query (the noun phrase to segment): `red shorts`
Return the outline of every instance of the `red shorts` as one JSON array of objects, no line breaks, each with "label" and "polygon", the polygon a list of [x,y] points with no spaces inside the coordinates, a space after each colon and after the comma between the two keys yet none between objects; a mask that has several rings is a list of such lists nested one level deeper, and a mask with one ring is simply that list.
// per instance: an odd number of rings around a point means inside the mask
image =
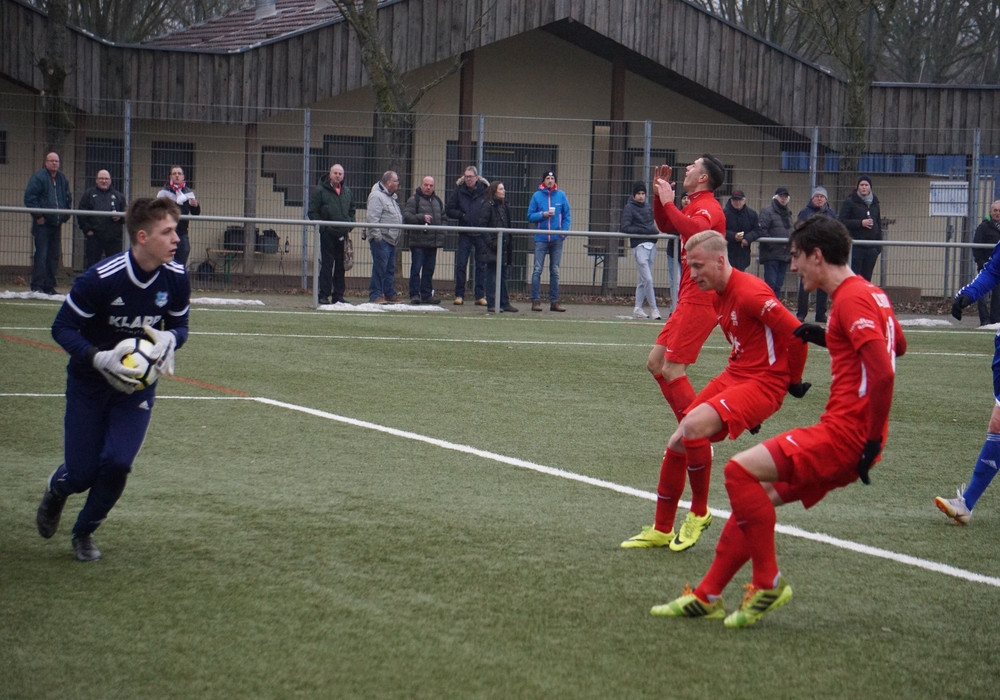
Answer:
[{"label": "red shorts", "polygon": [[863,439],[853,442],[831,432],[827,426],[822,423],[807,427],[795,428],[763,442],[776,464],[780,480],[773,485],[784,503],[800,500],[805,508],[809,508],[816,504],[829,492],[852,483],[858,479],[857,467],[864,445]]},{"label": "red shorts", "polygon": [[667,320],[658,336],[655,344],[665,348],[664,356],[666,360],[679,364],[687,365],[694,364],[703,345],[719,322],[713,306],[681,302]]},{"label": "red shorts", "polygon": [[758,426],[775,413],[781,407],[787,388],[783,382],[780,388],[752,380],[735,380],[724,372],[710,381],[696,397],[687,411],[700,404],[709,404],[718,414],[726,427],[724,431],[712,437],[713,441],[723,440],[727,433],[731,439],[735,439],[746,430]]}]

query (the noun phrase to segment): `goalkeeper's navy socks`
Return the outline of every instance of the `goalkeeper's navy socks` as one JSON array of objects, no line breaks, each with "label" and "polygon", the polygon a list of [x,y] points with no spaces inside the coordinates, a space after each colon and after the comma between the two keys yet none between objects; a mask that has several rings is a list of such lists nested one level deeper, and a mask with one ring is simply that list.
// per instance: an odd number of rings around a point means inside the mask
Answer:
[{"label": "goalkeeper's navy socks", "polygon": [[1000,433],[988,433],[987,437],[975,466],[970,483],[963,496],[970,511],[996,475],[1000,464]]}]

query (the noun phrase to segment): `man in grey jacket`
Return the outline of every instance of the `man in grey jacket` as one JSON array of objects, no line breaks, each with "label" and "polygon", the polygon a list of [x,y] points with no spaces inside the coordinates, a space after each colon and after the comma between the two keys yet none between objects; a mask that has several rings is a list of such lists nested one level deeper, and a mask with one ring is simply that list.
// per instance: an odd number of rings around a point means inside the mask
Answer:
[{"label": "man in grey jacket", "polygon": [[[390,227],[391,228],[370,228],[366,231],[373,260],[368,300],[372,303],[391,303],[397,301],[394,285],[396,245],[402,229]],[[378,182],[373,185],[367,201],[366,221],[370,223],[391,224],[402,224],[402,214],[395,195],[399,185],[399,175],[394,171],[386,171]]]}]

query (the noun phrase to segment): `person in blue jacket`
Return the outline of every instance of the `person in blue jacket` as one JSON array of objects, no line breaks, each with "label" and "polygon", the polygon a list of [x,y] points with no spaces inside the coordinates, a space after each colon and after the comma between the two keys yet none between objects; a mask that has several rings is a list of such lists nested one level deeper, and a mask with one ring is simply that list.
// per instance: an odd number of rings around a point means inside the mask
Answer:
[{"label": "person in blue jacket", "polygon": [[562,312],[566,310],[559,302],[559,268],[561,260],[563,244],[566,237],[563,232],[569,230],[571,223],[570,205],[566,196],[558,187],[554,172],[550,171],[545,174],[542,182],[530,201],[528,212],[528,220],[535,225],[539,232],[535,236],[534,263],[531,286],[532,311],[541,311],[541,277],[546,255],[549,255],[549,291],[551,311]]}]

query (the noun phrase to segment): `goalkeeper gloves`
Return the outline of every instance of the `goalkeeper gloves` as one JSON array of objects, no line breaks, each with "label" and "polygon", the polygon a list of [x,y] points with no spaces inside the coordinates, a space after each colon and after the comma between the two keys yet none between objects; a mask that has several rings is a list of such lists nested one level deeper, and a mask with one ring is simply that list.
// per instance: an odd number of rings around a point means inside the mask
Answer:
[{"label": "goalkeeper gloves", "polygon": [[870,485],[869,470],[874,460],[881,453],[881,443],[877,440],[866,440],[864,448],[859,462],[857,466],[857,471],[863,484]]},{"label": "goalkeeper gloves", "polygon": [[951,315],[957,320],[962,320],[962,312],[963,308],[971,304],[973,300],[967,295],[959,293],[954,299],[951,310]]},{"label": "goalkeeper gloves", "polygon": [[151,354],[156,361],[156,365],[158,370],[161,374],[174,375],[174,353],[176,345],[176,335],[170,331],[161,331],[154,328],[148,324],[144,324],[143,328],[147,335],[154,344]]},{"label": "goalkeeper gloves", "polygon": [[807,382],[801,382],[797,383],[789,384],[788,393],[794,397],[799,399],[803,398],[811,386],[811,383]]},{"label": "goalkeeper gloves", "polygon": [[808,324],[804,323],[793,331],[793,335],[799,338],[804,342],[811,342],[822,347],[826,347],[826,331],[821,325],[815,324]]},{"label": "goalkeeper gloves", "polygon": [[131,394],[139,387],[139,382],[135,378],[143,372],[138,368],[130,368],[122,364],[121,359],[129,354],[130,350],[126,347],[122,349],[114,348],[104,351],[96,351],[91,358],[91,362],[94,368],[98,370],[110,385],[117,390],[127,394]]}]

